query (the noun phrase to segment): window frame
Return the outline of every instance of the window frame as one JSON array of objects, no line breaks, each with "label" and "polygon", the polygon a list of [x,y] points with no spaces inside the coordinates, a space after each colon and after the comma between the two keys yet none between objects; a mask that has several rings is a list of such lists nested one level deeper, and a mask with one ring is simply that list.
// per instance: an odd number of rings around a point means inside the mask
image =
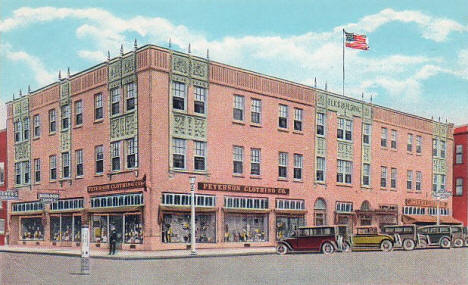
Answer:
[{"label": "window frame", "polygon": [[462,177],[458,177],[456,178],[455,189],[455,196],[463,196],[464,184],[464,178]]},{"label": "window frame", "polygon": [[[315,180],[318,182],[325,182],[326,178],[326,161],[325,157],[316,156],[316,167]],[[320,173],[322,177],[322,179],[319,179]],[[321,171],[322,173],[318,172]],[[320,163],[318,162],[321,161]],[[324,163],[321,163],[322,162]]]},{"label": "window frame", "polygon": [[304,110],[300,108],[294,108],[294,121],[293,123],[294,127],[294,131],[302,132],[303,130],[303,116]]},{"label": "window frame", "polygon": [[50,155],[49,158],[49,179],[50,181],[54,181],[57,180],[57,159],[56,155]]},{"label": "window frame", "polygon": [[[177,81],[173,80],[171,85],[172,89],[172,103],[171,101],[172,110],[183,112],[187,111],[187,92],[188,90],[187,85],[185,82]],[[181,103],[183,108],[179,108]]]},{"label": "window frame", "polygon": [[279,152],[278,159],[278,178],[281,179],[287,179],[288,177],[288,153],[286,152]]},{"label": "window frame", "polygon": [[98,93],[94,95],[94,121],[96,121],[104,119],[104,100],[103,95],[102,93]]},{"label": "window frame", "polygon": [[56,110],[55,108],[48,110],[49,124],[49,134],[55,133],[57,130],[56,121],[57,117],[56,114]]},{"label": "window frame", "polygon": [[251,175],[260,176],[261,174],[261,149],[259,148],[251,148],[251,168],[250,173]]},{"label": "window frame", "polygon": [[[179,138],[172,138],[172,168],[176,170],[183,170],[187,169],[187,162],[186,164],[187,156],[187,140]],[[183,167],[176,166],[176,162],[178,163],[182,162],[183,163]],[[182,161],[181,160],[182,157]]]},{"label": "window frame", "polygon": [[[194,86],[194,113],[202,115],[206,115],[207,114],[206,105],[207,92],[207,88],[202,87],[198,86]],[[197,106],[203,109],[202,112],[198,112],[197,110]],[[197,104],[198,102],[198,106]]]},{"label": "window frame", "polygon": [[255,124],[259,124],[259,126],[262,122],[262,102],[260,99],[252,98],[251,101],[251,122]]},{"label": "window frame", "polygon": [[380,142],[381,147],[383,147],[387,148],[388,146],[387,142],[388,140],[388,129],[385,127],[381,127],[381,144]]},{"label": "window frame", "polygon": [[463,164],[463,145],[461,144],[459,144],[455,146],[455,154],[456,152],[455,160],[455,164]]},{"label": "window frame", "polygon": [[[104,149],[103,145],[99,145],[95,146],[95,152],[94,156],[95,160],[95,174],[99,175],[104,173]],[[99,171],[100,170],[102,171]]]},{"label": "window frame", "polygon": [[278,117],[278,128],[283,129],[288,129],[288,125],[289,109],[289,105],[279,104],[279,107],[278,112],[279,110]]},{"label": "window frame", "polygon": [[302,181],[303,179],[303,154],[299,154],[295,153],[294,156],[294,161],[293,178],[296,180]]},{"label": "window frame", "polygon": [[81,99],[74,102],[75,120],[75,126],[81,126],[83,123],[83,103]]},{"label": "window frame", "polygon": [[[79,150],[75,150],[75,154],[76,168],[76,177],[83,177],[84,175],[83,157],[83,149],[77,149]],[[81,174],[79,173],[79,169],[81,169]]]},{"label": "window frame", "polygon": [[387,186],[387,177],[388,173],[387,169],[388,170],[386,166],[381,166],[381,170],[380,185],[381,188],[386,188]]},{"label": "window frame", "polygon": [[243,170],[243,163],[244,151],[244,147],[242,146],[234,145],[233,148],[233,174],[236,175],[242,175],[244,171]]},{"label": "window frame", "polygon": [[326,134],[326,114],[322,112],[317,112],[316,115],[316,123],[317,129],[316,134],[319,136],[325,136]]},{"label": "window frame", "polygon": [[33,116],[33,134],[34,138],[39,138],[41,135],[41,127],[40,114],[37,114]]},{"label": "window frame", "polygon": [[234,94],[233,97],[233,120],[236,121],[244,121],[245,117],[245,97],[241,95]]},{"label": "window frame", "polygon": [[[207,143],[202,141],[194,141],[194,145],[195,149],[194,154],[194,170],[199,171],[206,171],[207,169],[207,164],[206,166],[207,160]],[[197,168],[197,158],[199,162],[200,161],[203,160],[203,168]]]}]

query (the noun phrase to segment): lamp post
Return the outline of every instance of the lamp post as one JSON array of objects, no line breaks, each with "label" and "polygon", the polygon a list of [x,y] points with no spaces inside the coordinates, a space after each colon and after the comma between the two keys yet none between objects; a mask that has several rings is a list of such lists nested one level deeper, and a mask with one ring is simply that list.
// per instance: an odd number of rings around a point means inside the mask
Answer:
[{"label": "lamp post", "polygon": [[191,255],[197,255],[196,247],[196,243],[195,230],[196,230],[195,225],[195,179],[197,179],[193,176],[190,176],[189,178],[191,194]]}]

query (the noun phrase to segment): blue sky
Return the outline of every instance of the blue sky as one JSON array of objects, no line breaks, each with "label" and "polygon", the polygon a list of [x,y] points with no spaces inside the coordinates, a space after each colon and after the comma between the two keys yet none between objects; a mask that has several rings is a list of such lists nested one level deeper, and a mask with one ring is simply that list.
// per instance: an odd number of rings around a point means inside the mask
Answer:
[{"label": "blue sky", "polygon": [[166,47],[170,37],[174,48],[185,52],[189,42],[195,55],[205,56],[208,48],[211,59],[240,67],[306,84],[312,85],[316,76],[319,89],[324,87],[326,81],[330,91],[342,93],[342,29],[367,35],[371,49],[367,51],[346,49],[346,84],[345,95],[360,98],[362,93],[367,101],[372,96],[375,103],[430,118],[432,116],[457,124],[468,123],[468,1],[345,1],[341,0],[317,1],[248,1],[244,0],[230,1],[45,1],[0,1],[0,128],[4,127],[5,103],[22,89],[24,93],[29,84],[34,90],[56,81],[59,69],[64,75],[68,66],[75,73],[103,61],[108,49],[114,57],[123,43],[125,51],[131,49],[135,38],[140,46],[150,43]]}]

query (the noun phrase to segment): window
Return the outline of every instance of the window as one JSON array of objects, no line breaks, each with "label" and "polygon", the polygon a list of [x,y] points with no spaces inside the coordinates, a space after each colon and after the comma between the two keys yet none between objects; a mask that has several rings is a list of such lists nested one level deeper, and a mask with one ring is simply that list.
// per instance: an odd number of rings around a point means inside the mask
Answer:
[{"label": "window", "polygon": [[186,146],[186,140],[183,139],[173,138],[173,168],[180,169],[185,169]]},{"label": "window", "polygon": [[325,180],[325,158],[321,157],[317,157],[316,166],[316,181],[324,182]]},{"label": "window", "polygon": [[103,98],[101,93],[97,94],[96,94],[94,98],[95,116],[95,120],[98,120],[103,118]]},{"label": "window", "polygon": [[125,194],[111,195],[105,196],[91,197],[91,208],[110,207],[136,206],[144,204],[143,197],[143,193],[132,193],[130,194]]},{"label": "window", "polygon": [[66,153],[62,153],[62,177],[65,178],[70,178],[70,156],[69,152],[64,152]]},{"label": "window", "polygon": [[440,175],[440,191],[442,191],[442,192],[446,190],[445,186],[446,184],[446,176],[444,175]]},{"label": "window", "polygon": [[243,121],[244,119],[244,96],[234,95],[233,110],[233,118],[234,120]]},{"label": "window", "polygon": [[463,145],[456,145],[456,164],[462,164],[463,162]]},{"label": "window", "polygon": [[202,171],[206,170],[206,142],[194,141],[195,145],[194,164],[194,169]]},{"label": "window", "polygon": [[233,173],[236,174],[242,174],[243,172],[243,147],[239,146],[233,146]]},{"label": "window", "polygon": [[41,181],[40,163],[40,159],[34,159],[34,180],[37,184],[38,183]]},{"label": "window", "polygon": [[342,139],[350,141],[352,141],[352,121],[350,120],[345,119],[341,118],[338,118],[338,122],[337,137],[338,139]]},{"label": "window", "polygon": [[456,188],[455,195],[460,196],[464,195],[463,194],[463,178],[456,178]]},{"label": "window", "polygon": [[194,108],[194,112],[197,113],[202,114],[206,114],[205,106],[206,98],[206,93],[207,89],[202,87],[195,86],[195,93]]},{"label": "window", "polygon": [[120,102],[121,98],[120,93],[120,88],[114,88],[110,90],[111,102],[111,115],[116,115],[120,114]]},{"label": "window", "polygon": [[40,128],[40,115],[34,115],[33,119],[34,137],[40,137],[41,133]]},{"label": "window", "polygon": [[433,191],[436,192],[437,192],[438,188],[438,176],[437,174],[433,174]]},{"label": "window", "polygon": [[61,199],[57,201],[51,203],[50,210],[64,210],[79,209],[83,209],[84,207],[84,199],[82,198],[77,198],[75,199]]},{"label": "window", "polygon": [[95,147],[95,155],[96,169],[96,173],[99,174],[103,173],[104,171],[104,163],[103,146],[101,145]]},{"label": "window", "polygon": [[61,107],[61,126],[62,130],[65,130],[69,128],[70,124],[70,105],[66,105]]},{"label": "window", "polygon": [[303,129],[302,125],[303,117],[303,110],[301,109],[295,108],[294,111],[294,130],[297,131],[302,131]]},{"label": "window", "polygon": [[24,118],[23,123],[23,140],[28,140],[29,138],[29,133],[30,129],[29,122],[29,118]]},{"label": "window", "polygon": [[413,173],[413,171],[411,170],[407,170],[407,189],[410,190],[412,189]]},{"label": "window", "polygon": [[[162,193],[162,205],[179,206],[191,206],[191,198],[190,194],[180,193]],[[195,194],[195,206],[200,207],[215,207],[216,205],[215,199],[216,197],[212,195]]]},{"label": "window", "polygon": [[325,114],[323,113],[317,113],[316,123],[317,125],[317,135],[325,135]]},{"label": "window", "polygon": [[381,179],[380,186],[384,188],[387,187],[387,167],[383,166],[381,166]]},{"label": "window", "polygon": [[53,155],[49,157],[49,161],[50,175],[50,180],[56,180],[57,176],[56,161],[56,155]]},{"label": "window", "polygon": [[303,159],[303,155],[301,154],[294,154],[294,179],[301,180],[302,180]]},{"label": "window", "polygon": [[22,122],[19,120],[14,123],[15,140],[15,142],[20,142],[22,139]]},{"label": "window", "polygon": [[5,166],[4,162],[0,162],[0,185],[3,185],[5,182]]},{"label": "window", "polygon": [[441,139],[440,144],[440,156],[441,158],[445,158],[446,149],[446,145],[444,140],[443,142]]},{"label": "window", "polygon": [[419,191],[421,190],[422,176],[422,172],[420,171],[416,171],[416,190]]},{"label": "window", "polygon": [[172,82],[173,94],[173,99],[172,97],[173,105],[173,109],[178,110],[185,110],[186,91],[186,87],[185,83],[174,81]]},{"label": "window", "polygon": [[120,156],[121,143],[119,142],[115,142],[111,143],[111,151],[112,167],[112,171],[118,171],[121,169]]},{"label": "window", "polygon": [[30,180],[30,162],[28,161],[23,161],[25,162],[21,162],[15,163],[15,184],[19,185],[28,184],[29,184]]},{"label": "window", "polygon": [[126,139],[127,149],[127,168],[133,168],[137,167],[137,155],[138,151],[137,144],[137,140],[136,138]]},{"label": "window", "polygon": [[132,82],[133,83],[126,84],[126,101],[126,108],[127,112],[135,109],[136,93],[136,84]]},{"label": "window", "polygon": [[22,162],[23,174],[23,180],[24,184],[29,184],[30,182],[30,161],[24,161],[26,162]]},{"label": "window", "polygon": [[319,198],[315,201],[314,206],[314,225],[318,226],[327,224],[326,217],[327,208],[326,203],[322,198]]},{"label": "window", "polygon": [[352,162],[350,161],[338,160],[337,167],[337,182],[342,183],[351,184],[352,182],[352,178],[351,180],[352,174]]},{"label": "window", "polygon": [[363,143],[366,144],[370,144],[371,127],[371,125],[369,124],[364,123],[363,126]]},{"label": "window", "polygon": [[397,180],[397,169],[395,168],[391,168],[391,183],[390,187],[392,188],[396,188]]},{"label": "window", "polygon": [[21,163],[15,163],[15,184],[21,185],[19,184],[21,184],[21,176],[22,178],[21,171]]},{"label": "window", "polygon": [[83,111],[82,100],[77,100],[79,101],[76,101],[74,106],[75,108],[75,125],[81,125],[83,122]]},{"label": "window", "polygon": [[422,137],[418,135],[417,137],[416,135],[416,153],[421,153],[422,151]]},{"label": "window", "polygon": [[257,148],[252,148],[251,151],[251,175],[260,175],[261,171],[260,173],[261,154],[261,150]]},{"label": "window", "polygon": [[57,132],[56,131],[56,111],[55,109],[51,109],[50,111],[49,109],[49,133]]},{"label": "window", "polygon": [[278,123],[279,128],[288,128],[288,106],[286,105],[281,105],[280,103],[279,108],[279,125]]},{"label": "window", "polygon": [[433,142],[433,156],[436,156],[434,157],[438,156],[438,139],[434,139],[432,140]]},{"label": "window", "polygon": [[281,178],[287,178],[287,173],[288,157],[288,153],[283,152],[279,152],[279,157],[278,172],[278,176]]},{"label": "window", "polygon": [[252,99],[251,104],[251,122],[256,124],[260,124],[261,122],[261,100],[256,99]]},{"label": "window", "polygon": [[363,177],[362,182],[364,186],[369,186],[370,184],[370,164],[364,163],[363,166]]},{"label": "window", "polygon": [[412,152],[413,142],[413,136],[412,134],[408,134],[408,138],[407,149],[408,152]]},{"label": "window", "polygon": [[280,199],[276,199],[276,209],[283,210],[305,210],[305,204],[304,200],[298,200]]},{"label": "window", "polygon": [[81,149],[75,151],[76,169],[76,176],[79,177],[83,176],[84,175],[83,162],[83,150]]},{"label": "window", "polygon": [[391,132],[391,148],[393,149],[397,149],[397,131],[392,129]]},{"label": "window", "polygon": [[227,208],[234,208],[253,209],[268,209],[268,198],[257,198],[239,197],[235,197],[225,196],[224,199],[224,207]]},{"label": "window", "polygon": [[382,127],[381,130],[381,146],[383,147],[387,147],[387,142],[388,132],[387,128]]},{"label": "window", "polygon": [[349,202],[336,202],[336,212],[345,213],[351,213],[353,210],[353,204]]}]

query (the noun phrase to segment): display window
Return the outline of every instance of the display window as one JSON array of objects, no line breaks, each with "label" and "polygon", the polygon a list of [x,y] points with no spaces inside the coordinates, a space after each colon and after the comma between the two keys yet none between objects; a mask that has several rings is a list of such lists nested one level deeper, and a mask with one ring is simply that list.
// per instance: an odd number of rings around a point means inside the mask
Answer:
[{"label": "display window", "polygon": [[225,231],[224,242],[261,242],[268,241],[268,219],[266,215],[232,214],[225,214],[225,223],[224,227]]},{"label": "display window", "polygon": [[[177,213],[163,214],[162,237],[163,243],[188,243],[191,239],[191,217],[189,214]],[[216,243],[216,219],[215,214],[205,214],[196,214],[195,221],[196,228],[195,233],[197,243]]]},{"label": "display window", "polygon": [[107,243],[108,241],[108,216],[93,215],[92,218],[92,231],[91,240],[92,242],[101,243]]},{"label": "display window", "polygon": [[112,230],[116,230],[117,240],[118,243],[135,244],[139,244],[143,243],[143,223],[141,214],[137,213],[131,213],[127,214],[120,214],[92,215],[91,220],[92,226],[91,241],[97,243],[107,243],[109,240],[109,234]]},{"label": "display window", "polygon": [[276,240],[280,240],[284,238],[291,237],[295,231],[297,227],[304,226],[305,224],[305,220],[304,216],[292,217],[280,216],[276,218]]},{"label": "display window", "polygon": [[42,218],[40,217],[37,217],[33,218],[22,218],[21,221],[21,236],[22,240],[44,240],[44,228],[42,222]]},{"label": "display window", "polygon": [[50,241],[61,241],[65,242],[80,241],[81,237],[81,216],[63,215],[55,215],[50,217]]},{"label": "display window", "polygon": [[73,216],[73,240],[78,242],[81,241],[81,216]]},{"label": "display window", "polygon": [[124,239],[125,243],[130,244],[141,244],[143,241],[143,226],[141,216],[140,214],[136,214],[132,215],[126,215],[125,218],[125,234]]}]

